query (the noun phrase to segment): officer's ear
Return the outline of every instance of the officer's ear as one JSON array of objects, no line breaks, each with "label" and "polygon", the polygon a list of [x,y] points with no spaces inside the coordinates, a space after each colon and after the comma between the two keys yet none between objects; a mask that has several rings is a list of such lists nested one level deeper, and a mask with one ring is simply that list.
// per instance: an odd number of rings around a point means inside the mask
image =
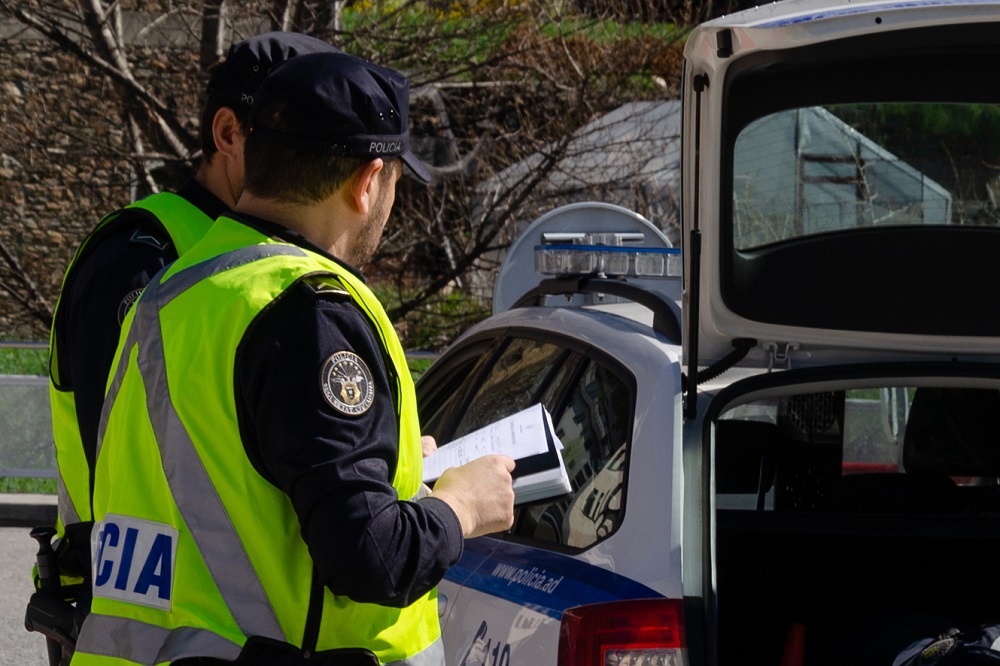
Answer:
[{"label": "officer's ear", "polygon": [[356,169],[352,185],[352,193],[356,209],[362,215],[367,215],[375,201],[377,201],[378,189],[381,183],[378,177],[385,165],[384,161],[380,158],[375,158]]},{"label": "officer's ear", "polygon": [[216,112],[213,118],[212,127],[213,139],[218,152],[228,160],[233,160],[242,165],[243,155],[243,149],[245,138],[245,132],[233,109],[227,106],[222,106]]}]

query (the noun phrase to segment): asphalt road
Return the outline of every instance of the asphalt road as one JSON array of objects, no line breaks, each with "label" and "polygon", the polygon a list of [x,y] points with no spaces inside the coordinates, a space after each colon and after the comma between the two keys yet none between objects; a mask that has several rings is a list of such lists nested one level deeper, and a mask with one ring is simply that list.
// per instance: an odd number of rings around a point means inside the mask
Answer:
[{"label": "asphalt road", "polygon": [[40,634],[27,632],[24,627],[25,606],[32,591],[30,576],[37,547],[36,543],[29,535],[30,529],[26,527],[0,527],[0,624],[0,666],[48,666],[44,639]]}]

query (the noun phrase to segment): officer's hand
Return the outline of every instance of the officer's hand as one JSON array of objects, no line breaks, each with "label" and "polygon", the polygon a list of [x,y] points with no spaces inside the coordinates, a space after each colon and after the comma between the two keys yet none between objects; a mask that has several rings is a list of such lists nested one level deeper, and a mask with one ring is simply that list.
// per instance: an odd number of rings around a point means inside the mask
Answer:
[{"label": "officer's hand", "polygon": [[435,483],[431,496],[446,502],[455,512],[461,524],[464,538],[469,538],[507,530],[513,525],[513,504],[514,498],[511,473],[515,465],[512,458],[502,455],[490,455],[479,458],[459,467],[447,469]]},{"label": "officer's hand", "polygon": [[436,439],[432,436],[424,435],[421,437],[421,441],[423,457],[425,458],[437,451]]}]

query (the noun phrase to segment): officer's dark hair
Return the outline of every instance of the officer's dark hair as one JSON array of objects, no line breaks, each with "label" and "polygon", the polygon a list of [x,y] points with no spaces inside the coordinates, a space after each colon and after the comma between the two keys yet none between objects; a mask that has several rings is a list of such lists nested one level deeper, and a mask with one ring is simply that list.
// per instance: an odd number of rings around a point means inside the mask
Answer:
[{"label": "officer's dark hair", "polygon": [[[369,157],[360,158],[302,152],[296,149],[279,146],[267,141],[255,140],[251,137],[245,144],[244,151],[245,190],[257,196],[290,203],[311,203],[325,199],[343,184],[361,167],[374,159]],[[257,113],[257,122],[279,131],[290,129],[285,119],[287,102],[281,99],[263,103]],[[387,167],[380,172],[380,177],[387,177],[393,170],[390,165],[400,158],[384,158]]]}]

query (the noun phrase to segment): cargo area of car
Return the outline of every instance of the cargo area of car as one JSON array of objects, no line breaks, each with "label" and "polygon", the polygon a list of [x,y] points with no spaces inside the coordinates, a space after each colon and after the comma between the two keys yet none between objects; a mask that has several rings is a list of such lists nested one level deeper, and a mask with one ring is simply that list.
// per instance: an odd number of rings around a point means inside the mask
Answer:
[{"label": "cargo area of car", "polygon": [[[1000,392],[991,390],[923,389],[902,411],[911,418],[895,439],[864,433],[850,423],[855,406],[841,394],[812,394],[805,409],[778,404],[776,419],[738,418],[719,421],[716,436],[716,567],[719,664],[804,665],[893,663],[893,657],[917,638],[953,627],[966,628],[1000,621],[1000,589],[994,572],[1000,559],[1000,471],[993,423],[1000,423]],[[886,400],[875,394],[867,407],[873,430],[884,430]],[[797,640],[802,647],[797,658],[783,663],[784,651]],[[825,417],[811,421],[800,416],[815,409],[818,400]],[[899,458],[889,460],[898,445]]]}]

